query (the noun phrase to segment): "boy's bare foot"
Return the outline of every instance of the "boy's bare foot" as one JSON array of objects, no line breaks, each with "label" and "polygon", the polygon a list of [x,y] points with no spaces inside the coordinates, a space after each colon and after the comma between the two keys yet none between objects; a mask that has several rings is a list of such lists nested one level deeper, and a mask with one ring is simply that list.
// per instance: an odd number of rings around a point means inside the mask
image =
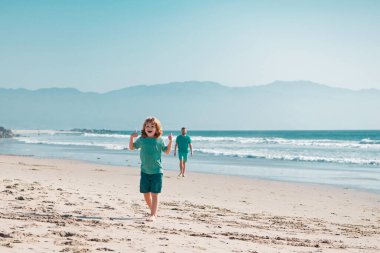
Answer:
[{"label": "boy's bare foot", "polygon": [[154,215],[149,215],[151,216],[147,217],[146,221],[151,222],[155,221],[156,220],[156,216]]},{"label": "boy's bare foot", "polygon": [[185,177],[184,173],[183,175],[182,173],[182,177]]},{"label": "boy's bare foot", "polygon": [[180,178],[182,174],[181,173],[176,177]]}]

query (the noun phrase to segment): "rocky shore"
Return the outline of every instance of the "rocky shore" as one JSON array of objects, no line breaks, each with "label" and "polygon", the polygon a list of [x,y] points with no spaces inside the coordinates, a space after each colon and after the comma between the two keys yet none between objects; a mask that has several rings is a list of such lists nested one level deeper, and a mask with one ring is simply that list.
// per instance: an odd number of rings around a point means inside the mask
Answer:
[{"label": "rocky shore", "polygon": [[7,129],[3,128],[5,127],[0,127],[0,138],[11,138],[15,136],[15,135],[11,130]]}]

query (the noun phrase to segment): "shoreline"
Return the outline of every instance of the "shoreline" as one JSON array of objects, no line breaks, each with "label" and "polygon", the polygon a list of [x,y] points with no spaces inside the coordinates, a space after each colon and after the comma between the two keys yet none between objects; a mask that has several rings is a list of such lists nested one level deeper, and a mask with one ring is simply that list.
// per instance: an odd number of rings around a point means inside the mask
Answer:
[{"label": "shoreline", "polygon": [[140,171],[136,168],[94,164],[81,161],[0,155],[0,205],[0,218],[2,225],[0,232],[0,248],[9,252],[99,252],[112,250],[116,252],[136,251],[147,252],[203,252],[211,250],[215,252],[335,252],[378,252],[380,249],[377,243],[380,239],[380,195],[349,189],[245,178],[230,176],[188,172],[185,178],[177,179],[177,171],[166,171],[164,175],[163,191],[160,197],[159,217],[154,223],[146,222],[147,207],[138,188]]},{"label": "shoreline", "polygon": [[[309,182],[295,181],[283,179],[278,179],[259,177],[249,175],[249,176],[240,175],[234,174],[225,174],[209,171],[211,172],[203,171],[192,171],[189,168],[188,173],[202,174],[209,175],[232,177],[236,177],[244,179],[256,180],[274,182],[295,184],[316,186],[327,187],[335,188],[343,190],[351,190],[365,193],[376,194],[380,196],[380,190],[362,188],[356,187],[331,184],[327,183]],[[81,163],[87,163],[96,165],[100,165],[117,167],[121,167],[125,168],[126,167],[141,170],[137,167],[135,167],[128,164],[124,165],[111,164],[106,162],[101,161],[74,159],[76,158],[52,157],[45,157],[33,155],[6,154],[0,154],[0,156],[11,156],[30,157],[43,160],[56,160],[71,161],[75,161]],[[164,169],[164,174],[169,171],[172,172],[178,172],[174,169]]]}]

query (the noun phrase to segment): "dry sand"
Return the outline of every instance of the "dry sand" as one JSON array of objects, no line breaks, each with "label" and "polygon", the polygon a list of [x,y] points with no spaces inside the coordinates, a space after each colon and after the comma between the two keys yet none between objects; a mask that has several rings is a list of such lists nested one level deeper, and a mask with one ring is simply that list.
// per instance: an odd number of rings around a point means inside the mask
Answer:
[{"label": "dry sand", "polygon": [[92,164],[75,161],[38,159],[30,157],[12,156],[0,156],[0,252],[266,252],[380,252],[380,195],[348,189],[343,189],[317,185],[288,183],[204,174],[188,173],[186,178],[176,179],[177,172],[165,171],[163,192],[160,197],[159,218],[154,222],[145,222],[148,209],[139,190],[139,170],[135,168],[120,167]]}]

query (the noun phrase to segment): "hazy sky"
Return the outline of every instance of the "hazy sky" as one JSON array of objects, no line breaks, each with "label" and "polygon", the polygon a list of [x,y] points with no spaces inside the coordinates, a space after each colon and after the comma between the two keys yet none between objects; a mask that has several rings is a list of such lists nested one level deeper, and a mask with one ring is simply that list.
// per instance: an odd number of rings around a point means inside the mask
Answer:
[{"label": "hazy sky", "polygon": [[332,86],[355,89],[372,88],[380,89],[380,1],[356,0],[305,0],[249,1],[197,0],[107,1],[85,0],[38,1],[0,0],[0,88],[13,88],[74,87],[80,90],[102,92],[140,84],[151,84],[190,80],[213,81],[230,86],[241,86],[265,84],[277,80],[308,80]]}]

